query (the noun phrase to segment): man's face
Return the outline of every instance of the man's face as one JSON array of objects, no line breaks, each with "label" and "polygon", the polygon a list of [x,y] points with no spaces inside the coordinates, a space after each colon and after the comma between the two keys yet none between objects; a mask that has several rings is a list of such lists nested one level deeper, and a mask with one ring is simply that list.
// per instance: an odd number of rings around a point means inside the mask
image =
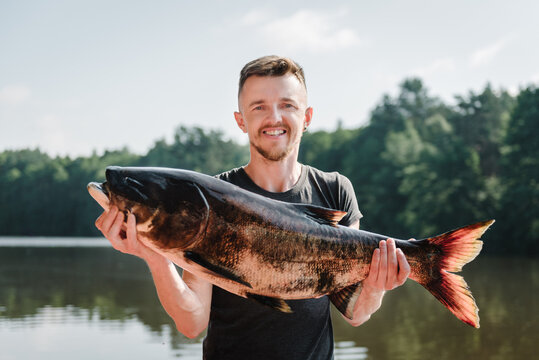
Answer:
[{"label": "man's face", "polygon": [[251,76],[244,83],[239,99],[239,111],[234,114],[239,127],[248,134],[252,151],[254,150],[268,160],[281,161],[294,151],[297,153],[304,127],[309,125],[312,115],[312,109],[307,107],[307,96],[305,88],[294,75],[288,74],[283,76],[273,77],[267,76],[263,77],[257,76]]}]

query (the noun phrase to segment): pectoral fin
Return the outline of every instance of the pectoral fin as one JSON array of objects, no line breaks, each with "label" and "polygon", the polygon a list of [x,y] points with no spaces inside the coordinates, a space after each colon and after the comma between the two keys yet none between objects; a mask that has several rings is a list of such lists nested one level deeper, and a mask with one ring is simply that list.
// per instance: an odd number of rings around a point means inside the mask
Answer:
[{"label": "pectoral fin", "polygon": [[347,213],[342,211],[330,209],[313,205],[299,204],[293,204],[294,207],[305,214],[307,217],[316,222],[323,225],[327,225],[337,227],[339,222]]},{"label": "pectoral fin", "polygon": [[256,294],[250,293],[246,293],[246,297],[255,301],[261,304],[286,313],[292,313],[292,311],[288,304],[282,299],[278,298],[274,298]]},{"label": "pectoral fin", "polygon": [[236,274],[231,270],[219,265],[214,264],[210,262],[197,253],[189,251],[184,252],[184,256],[186,260],[191,261],[203,267],[205,272],[210,275],[227,280],[236,282],[247,287],[252,288],[251,284],[243,280],[240,276]]},{"label": "pectoral fin", "polygon": [[334,305],[346,318],[351,319],[353,318],[353,312],[355,304],[361,292],[362,286],[362,282],[356,284],[348,286],[340,291],[329,295],[329,299]]}]

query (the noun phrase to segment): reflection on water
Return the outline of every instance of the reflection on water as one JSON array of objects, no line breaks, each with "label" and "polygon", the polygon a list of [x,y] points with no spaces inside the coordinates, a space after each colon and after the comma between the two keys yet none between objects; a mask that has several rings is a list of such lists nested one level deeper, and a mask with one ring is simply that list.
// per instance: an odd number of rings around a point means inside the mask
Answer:
[{"label": "reflection on water", "polygon": [[[25,247],[15,247],[14,241],[21,242],[25,239],[0,240],[0,338],[2,342],[2,359],[30,359],[34,358],[79,359],[111,358],[120,359],[146,358],[157,359],[201,359],[201,339],[189,340],[176,331],[174,325],[159,304],[148,270],[142,261],[119,253],[101,243],[88,239],[85,246],[74,247],[69,245],[70,240],[62,240],[57,248],[51,239],[33,240]],[[537,320],[537,296],[539,288],[539,265],[537,259],[507,259],[480,257],[465,268],[464,275],[473,292],[481,310],[481,329],[476,330],[459,322],[420,286],[410,281],[404,286],[387,294],[382,307],[366,324],[357,328],[351,327],[334,311],[334,331],[336,342],[335,359],[518,359],[533,358],[539,349],[536,344],[539,327]]]},{"label": "reflection on water", "polygon": [[[108,359],[113,357],[123,359],[143,358],[154,359],[170,359],[172,353],[170,348],[166,345],[169,341],[166,331],[159,334],[149,334],[142,324],[135,318],[122,321],[114,320],[107,320],[100,317],[98,313],[70,306],[59,308],[46,306],[40,309],[36,314],[20,319],[14,319],[7,323],[3,320],[0,329],[2,336],[2,359]],[[138,343],[144,346],[133,345]],[[191,359],[199,359],[199,356]]]},{"label": "reflection on water", "polygon": [[365,347],[360,346],[356,346],[355,341],[339,341],[341,342],[336,342],[335,357],[338,360],[350,360],[355,359],[353,360],[367,359],[368,357],[367,353],[368,349]]}]

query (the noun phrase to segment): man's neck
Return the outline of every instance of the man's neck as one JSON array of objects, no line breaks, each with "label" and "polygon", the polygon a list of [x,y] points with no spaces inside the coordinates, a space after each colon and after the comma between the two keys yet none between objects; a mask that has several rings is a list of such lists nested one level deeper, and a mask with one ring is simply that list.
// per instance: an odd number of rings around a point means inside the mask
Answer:
[{"label": "man's neck", "polygon": [[290,190],[299,180],[301,173],[301,166],[297,160],[297,154],[292,154],[286,158],[280,161],[271,161],[259,156],[257,156],[251,153],[251,160],[244,168],[247,174],[256,185],[269,192],[284,192]]}]

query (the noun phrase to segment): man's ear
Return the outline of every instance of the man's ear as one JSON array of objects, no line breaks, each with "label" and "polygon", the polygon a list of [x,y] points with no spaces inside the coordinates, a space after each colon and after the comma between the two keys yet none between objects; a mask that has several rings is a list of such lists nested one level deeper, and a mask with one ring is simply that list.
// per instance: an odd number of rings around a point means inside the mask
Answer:
[{"label": "man's ear", "polygon": [[307,128],[311,123],[313,115],[313,109],[312,107],[308,107],[305,111],[304,126],[305,131]]},{"label": "man's ear", "polygon": [[244,133],[247,133],[247,128],[244,121],[243,116],[241,113],[242,112],[234,112],[234,116],[238,126]]}]

